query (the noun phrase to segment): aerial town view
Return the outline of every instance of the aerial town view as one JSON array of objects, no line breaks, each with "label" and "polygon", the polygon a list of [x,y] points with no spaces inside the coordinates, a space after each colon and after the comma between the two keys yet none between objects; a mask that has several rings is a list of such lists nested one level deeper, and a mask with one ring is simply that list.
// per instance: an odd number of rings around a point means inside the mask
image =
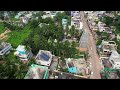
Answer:
[{"label": "aerial town view", "polygon": [[0,79],[120,79],[120,11],[0,11]]}]

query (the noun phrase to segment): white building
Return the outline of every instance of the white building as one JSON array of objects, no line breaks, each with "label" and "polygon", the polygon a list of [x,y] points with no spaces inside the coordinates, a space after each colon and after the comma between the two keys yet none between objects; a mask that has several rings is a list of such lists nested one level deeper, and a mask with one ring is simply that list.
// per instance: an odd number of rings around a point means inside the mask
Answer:
[{"label": "white building", "polygon": [[41,65],[50,66],[52,59],[52,53],[50,51],[40,50],[37,55],[36,58],[36,63]]},{"label": "white building", "polygon": [[22,45],[20,45],[16,48],[16,52],[13,54],[19,57],[21,61],[27,61],[32,58],[33,55],[31,51],[26,49],[26,47]]},{"label": "white building", "polygon": [[4,42],[2,42],[0,46],[0,58],[1,58],[5,55],[9,54],[11,52],[9,51],[13,49],[12,48],[11,44]]},{"label": "white building", "polygon": [[44,19],[49,17],[54,18],[54,15],[55,17],[58,12],[63,13],[65,11],[44,11],[45,13],[46,14],[41,17]]},{"label": "white building", "polygon": [[81,21],[80,15],[80,11],[71,11],[71,26],[75,26],[76,29],[79,30],[83,29],[83,23]]},{"label": "white building", "polygon": [[113,68],[120,69],[120,56],[116,50],[113,50],[111,55],[109,59],[110,63],[111,63]]}]

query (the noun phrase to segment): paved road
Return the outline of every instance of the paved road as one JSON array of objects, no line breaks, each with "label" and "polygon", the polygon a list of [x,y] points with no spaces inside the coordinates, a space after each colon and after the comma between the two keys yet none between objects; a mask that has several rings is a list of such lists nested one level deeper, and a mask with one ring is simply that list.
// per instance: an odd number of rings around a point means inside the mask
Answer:
[{"label": "paved road", "polygon": [[99,71],[100,73],[101,67],[101,66],[99,58],[97,53],[96,50],[95,40],[94,40],[89,28],[88,23],[87,25],[87,20],[84,16],[84,12],[82,10],[80,13],[83,24],[83,27],[85,31],[89,33],[89,40],[88,49],[90,57],[91,67],[90,67],[93,73],[92,72],[93,76],[92,74],[90,78],[93,79],[101,79],[100,75]]}]

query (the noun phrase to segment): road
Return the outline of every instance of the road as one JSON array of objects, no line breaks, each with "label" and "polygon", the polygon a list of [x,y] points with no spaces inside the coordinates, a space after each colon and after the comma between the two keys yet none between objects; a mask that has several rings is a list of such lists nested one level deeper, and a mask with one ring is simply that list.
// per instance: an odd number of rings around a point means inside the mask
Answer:
[{"label": "road", "polygon": [[91,68],[90,66],[92,73],[92,74],[90,78],[93,79],[101,79],[100,75],[100,71],[102,67],[101,66],[98,54],[97,54],[95,40],[94,40],[89,28],[87,21],[87,20],[84,16],[84,12],[82,11],[80,11],[81,19],[83,23],[83,29],[87,32],[89,33],[89,39],[88,50],[90,57]]}]

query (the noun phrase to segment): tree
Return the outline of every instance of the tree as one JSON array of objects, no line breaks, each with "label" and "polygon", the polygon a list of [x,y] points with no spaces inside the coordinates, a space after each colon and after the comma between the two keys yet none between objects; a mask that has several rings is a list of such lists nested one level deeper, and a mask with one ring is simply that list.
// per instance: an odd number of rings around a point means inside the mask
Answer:
[{"label": "tree", "polygon": [[111,26],[113,22],[113,18],[108,16],[104,16],[102,20],[102,23],[103,21],[106,25]]},{"label": "tree", "polygon": [[3,20],[4,18],[4,11],[0,11],[0,19]]},{"label": "tree", "polygon": [[103,32],[101,33],[102,39],[106,40],[109,40],[109,34],[107,32]]},{"label": "tree", "polygon": [[98,46],[99,45],[102,43],[102,40],[98,40],[96,45]]}]

